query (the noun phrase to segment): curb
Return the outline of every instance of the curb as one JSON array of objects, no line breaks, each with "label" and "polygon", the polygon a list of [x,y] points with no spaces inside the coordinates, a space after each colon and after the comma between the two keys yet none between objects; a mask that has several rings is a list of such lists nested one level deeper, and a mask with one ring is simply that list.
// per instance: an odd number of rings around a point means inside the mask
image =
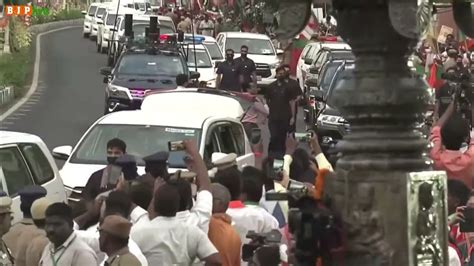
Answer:
[{"label": "curb", "polygon": [[84,20],[85,19],[80,19],[68,20],[51,22],[43,24],[29,26],[28,30],[34,35],[44,32],[60,28],[70,26],[81,26]]}]

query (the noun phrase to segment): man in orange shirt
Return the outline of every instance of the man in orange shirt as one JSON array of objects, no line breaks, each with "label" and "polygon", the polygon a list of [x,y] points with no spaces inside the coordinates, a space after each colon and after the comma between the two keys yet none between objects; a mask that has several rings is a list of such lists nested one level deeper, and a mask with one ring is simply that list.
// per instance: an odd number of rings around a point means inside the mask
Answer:
[{"label": "man in orange shirt", "polygon": [[474,169],[474,135],[471,131],[471,136],[467,150],[462,151],[462,145],[469,137],[469,127],[468,122],[457,113],[454,113],[456,99],[454,99],[432,129],[430,139],[433,144],[430,154],[430,156],[434,161],[434,169],[439,170],[445,170],[447,173],[448,179],[456,179],[464,182],[469,189],[473,189]]},{"label": "man in orange shirt", "polygon": [[241,242],[239,234],[236,231],[231,224],[231,218],[226,212],[231,198],[230,193],[227,188],[222,185],[214,182],[211,186],[211,192],[213,196],[213,214],[210,220],[208,236],[211,241],[219,252],[222,262],[222,266],[229,266],[240,265],[241,261]]}]

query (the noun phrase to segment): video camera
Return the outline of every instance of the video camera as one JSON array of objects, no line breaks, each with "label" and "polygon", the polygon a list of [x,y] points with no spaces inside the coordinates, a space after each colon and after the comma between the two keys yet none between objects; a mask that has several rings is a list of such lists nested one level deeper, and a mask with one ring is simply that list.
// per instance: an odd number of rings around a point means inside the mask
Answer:
[{"label": "video camera", "polygon": [[[279,248],[282,236],[280,232],[276,229],[275,229],[267,233],[257,233],[254,231],[249,231],[245,237],[251,239],[251,242],[243,245],[242,250],[242,259],[246,262],[252,262],[255,254],[259,260],[258,254],[265,254],[266,260],[264,265],[272,266],[273,265],[280,265],[280,257]],[[273,254],[270,256],[267,254]]]}]

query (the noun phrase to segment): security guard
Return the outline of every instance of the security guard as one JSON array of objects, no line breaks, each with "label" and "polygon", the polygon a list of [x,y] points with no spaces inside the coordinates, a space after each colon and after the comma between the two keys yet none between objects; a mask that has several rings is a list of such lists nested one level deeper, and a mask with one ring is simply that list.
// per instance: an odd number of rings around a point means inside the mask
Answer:
[{"label": "security guard", "polygon": [[227,154],[223,153],[213,153],[212,156],[212,163],[213,167],[210,172],[210,177],[214,177],[215,176],[217,172],[225,170],[233,167],[237,168],[237,155],[234,153]]},{"label": "security guard", "polygon": [[20,208],[23,214],[23,219],[18,223],[12,226],[11,230],[3,236],[3,240],[7,246],[10,250],[12,254],[17,254],[18,248],[18,240],[20,239],[20,235],[24,232],[36,231],[37,229],[33,222],[31,212],[31,207],[34,201],[47,195],[46,189],[40,186],[36,185],[32,185],[24,188],[19,191],[20,198],[21,202]]},{"label": "security guard", "polygon": [[[0,190],[0,234],[3,236],[8,232],[11,226],[11,210],[12,198],[8,197],[6,193]],[[7,247],[3,241],[1,241],[0,248],[0,265],[4,266],[8,266],[13,265],[14,260],[9,249]]]},{"label": "security guard", "polygon": [[107,266],[117,266],[121,265],[134,266],[140,266],[141,264],[139,260],[128,250],[128,242],[132,224],[126,219],[117,215],[110,215],[105,217],[105,218],[99,229],[100,237],[99,236],[100,249],[109,256],[104,265]]},{"label": "security guard", "polygon": [[163,151],[144,157],[143,159],[145,162],[145,172],[147,173],[139,177],[139,181],[143,182],[147,184],[152,188],[154,187],[155,180],[157,177],[161,177],[167,180],[169,176],[168,171],[168,163],[169,153]]}]

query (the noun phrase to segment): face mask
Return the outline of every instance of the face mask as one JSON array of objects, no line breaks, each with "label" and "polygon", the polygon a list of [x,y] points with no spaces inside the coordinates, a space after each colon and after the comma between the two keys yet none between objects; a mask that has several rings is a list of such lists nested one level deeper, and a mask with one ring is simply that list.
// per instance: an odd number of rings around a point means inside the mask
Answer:
[{"label": "face mask", "polygon": [[248,57],[247,56],[247,53],[241,53],[241,57],[244,58]]},{"label": "face mask", "polygon": [[118,157],[112,156],[107,156],[107,162],[110,164],[116,163],[114,162],[116,161]]}]

